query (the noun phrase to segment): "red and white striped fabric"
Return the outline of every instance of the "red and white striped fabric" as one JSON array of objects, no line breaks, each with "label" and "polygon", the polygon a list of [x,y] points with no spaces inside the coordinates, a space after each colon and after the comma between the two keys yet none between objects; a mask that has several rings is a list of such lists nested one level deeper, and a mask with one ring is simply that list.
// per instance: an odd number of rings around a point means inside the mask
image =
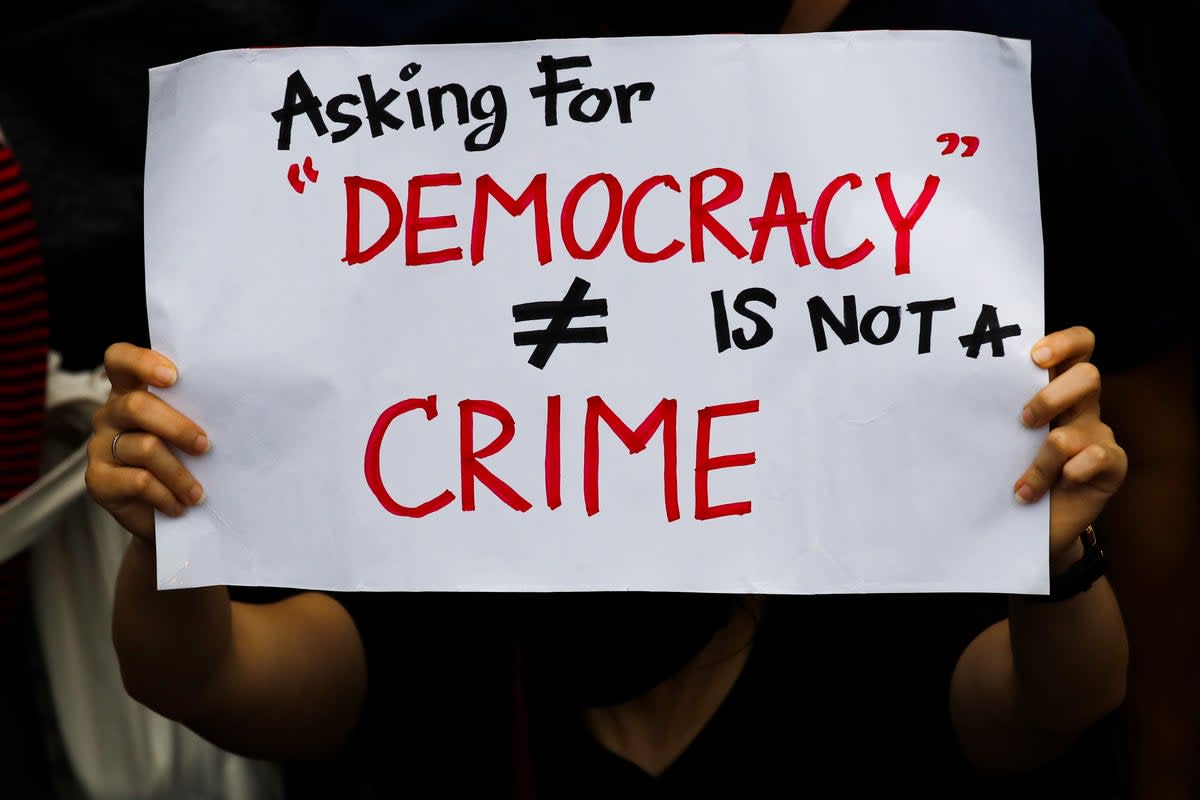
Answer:
[{"label": "red and white striped fabric", "polygon": [[[33,215],[29,189],[11,148],[0,140],[0,504],[13,497],[37,478],[44,434],[46,377],[49,333],[49,319],[42,256]],[[22,555],[0,565],[0,632],[6,627],[25,594],[26,562]]]}]

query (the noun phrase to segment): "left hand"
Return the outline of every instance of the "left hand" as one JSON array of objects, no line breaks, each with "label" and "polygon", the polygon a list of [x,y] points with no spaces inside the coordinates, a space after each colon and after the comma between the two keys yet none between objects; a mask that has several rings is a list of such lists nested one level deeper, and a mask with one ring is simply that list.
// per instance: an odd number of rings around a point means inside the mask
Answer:
[{"label": "left hand", "polygon": [[1089,361],[1095,345],[1094,333],[1083,327],[1074,327],[1049,334],[1034,345],[1031,352],[1035,364],[1051,370],[1051,381],[1029,400],[1021,414],[1022,423],[1034,429],[1050,424],[1050,429],[1035,459],[1013,488],[1018,500],[1025,503],[1038,502],[1048,491],[1050,495],[1050,562],[1071,562],[1080,535],[1097,517],[1108,500],[1122,484],[1127,470],[1127,458],[1124,450],[1116,443],[1112,430],[1100,418],[1101,377],[1098,369]]}]

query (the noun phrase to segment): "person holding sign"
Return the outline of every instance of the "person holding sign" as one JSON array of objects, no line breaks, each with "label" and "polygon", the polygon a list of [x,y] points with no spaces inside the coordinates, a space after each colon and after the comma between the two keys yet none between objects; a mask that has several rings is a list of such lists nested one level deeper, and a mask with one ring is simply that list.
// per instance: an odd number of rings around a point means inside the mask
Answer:
[{"label": "person holding sign", "polygon": [[[1099,495],[1073,494],[1078,488],[1070,479],[1055,492],[1052,517],[1055,571],[1064,570],[1051,596],[1058,602],[1048,608],[1022,598],[990,598],[1004,606],[997,624],[951,624],[963,603],[947,597],[884,598],[631,594],[536,597],[404,595],[401,597],[301,593],[287,601],[255,610],[228,601],[228,595],[200,590],[181,590],[181,595],[208,598],[212,606],[181,598],[164,599],[136,589],[150,585],[147,579],[122,579],[123,597],[134,599],[117,616],[119,640],[132,691],[219,740],[264,753],[263,747],[275,747],[278,754],[292,755],[330,742],[357,741],[374,766],[393,763],[403,754],[406,773],[393,780],[411,792],[423,786],[491,796],[515,782],[527,796],[532,785],[543,797],[629,794],[640,790],[708,795],[723,788],[728,794],[746,794],[780,786],[849,782],[851,791],[911,787],[928,794],[932,784],[946,784],[966,796],[983,796],[997,781],[982,782],[968,765],[1021,771],[1043,762],[1061,743],[1077,741],[1090,722],[1103,718],[1120,700],[1124,683],[1124,640],[1110,592],[1099,576],[1105,560],[1091,545],[1085,524],[1124,476],[1123,462],[1117,470],[1099,469]],[[1101,348],[1093,354],[1089,334],[1062,331],[1049,339],[1083,337],[1046,364],[1058,364],[1051,394],[1064,390],[1071,397],[1042,416],[1034,404],[1029,423],[1038,427],[1056,417],[1058,424],[1047,439],[1050,449],[1062,451],[1034,472],[1037,474],[1012,486],[1019,499],[1037,502],[1047,487],[1040,484],[1061,476],[1073,477],[1067,465],[1089,453],[1090,444],[1111,443],[1111,434],[1100,423],[1091,393],[1097,388],[1072,382],[1088,370],[1068,366],[1074,357],[1101,364],[1106,374],[1106,414],[1112,407],[1113,367],[1147,364],[1157,355],[1127,352],[1134,340],[1127,322],[1121,327],[1115,314],[1114,295],[1134,306],[1142,284],[1115,285],[1095,278],[1096,268],[1110,266],[1132,237],[1121,237],[1132,224],[1095,236],[1095,220],[1105,218],[1107,206],[1092,199],[1106,196],[1096,189],[1092,160],[1076,155],[1099,146],[1116,122],[1094,127],[1084,124],[1098,100],[1075,103],[1076,91],[1069,92],[1070,101],[1046,104],[1065,86],[1090,88],[1103,83],[1103,97],[1118,79],[1108,61],[1103,34],[1066,38],[1071,47],[1052,47],[1072,71],[1062,80],[1048,83],[1048,72],[1034,70],[1035,106],[1046,238],[1046,313],[1051,330],[1078,321],[1098,331]],[[433,97],[414,88],[401,95],[404,80],[416,80],[416,61],[368,92],[373,72],[358,68],[345,76],[365,75],[351,94],[329,96],[343,89],[317,89],[313,71],[306,68],[306,79],[297,68],[281,95],[272,90],[272,104],[260,109],[263,122],[270,107],[275,124],[261,127],[271,135],[270,146],[323,148],[286,157],[291,163],[286,190],[280,169],[279,192],[289,192],[311,207],[340,175],[321,136],[339,142],[355,136],[354,143],[337,145],[337,154],[378,134],[391,146],[412,132],[434,107],[425,101]],[[1011,19],[998,22],[990,4],[794,3],[785,31],[883,27],[969,28],[1033,38],[1035,51],[1056,41],[1053,14],[1034,14],[1018,3]],[[409,266],[424,266],[443,257],[456,261],[455,250],[422,249],[418,236],[426,227],[452,226],[453,216],[432,217],[460,200],[457,188],[461,175],[421,175],[395,166],[405,156],[399,153],[387,161],[403,177],[411,174],[406,193],[384,183],[346,182],[346,190],[369,189],[390,207],[398,208],[407,194],[406,236],[401,240],[399,214],[390,216],[389,233],[364,251],[352,236],[357,227],[348,227],[345,265],[364,268],[337,272],[379,282],[389,272],[383,264],[403,253]],[[138,475],[151,464],[175,471],[155,445],[154,412],[136,406],[152,402],[137,387],[147,372],[135,372],[127,388],[114,400],[112,415],[98,419],[94,482],[98,496],[105,494],[123,515],[128,494],[105,482]],[[507,152],[519,127],[501,113],[500,96],[483,85],[491,80],[465,81],[454,86],[479,87],[453,139],[464,151],[474,153],[478,164]],[[938,205],[929,216],[922,216],[936,187],[928,182],[928,195],[917,186],[897,200],[896,188],[883,172],[875,180],[880,207],[888,221],[887,255],[895,253],[895,275],[909,274],[908,247],[913,223],[919,220],[921,232],[930,232]],[[255,533],[271,524],[205,530],[187,541],[160,525],[161,543],[156,544],[161,582],[196,580],[198,569],[167,554],[205,560],[197,554],[220,536]],[[545,89],[546,125],[561,133],[569,120],[582,124],[589,121],[581,92],[572,100],[574,80],[554,72],[582,69],[581,62],[541,62],[537,83]],[[954,126],[929,131],[929,145],[937,135],[939,167],[957,163],[963,169],[984,164],[997,142],[985,133],[982,151],[977,129]],[[660,87],[652,104],[648,90],[633,92],[641,82],[642,71],[603,84],[613,89],[612,124],[643,125],[648,112],[666,107],[671,96]],[[825,219],[817,210],[828,210],[828,198],[845,190],[848,193],[856,187],[853,176],[832,179],[825,191],[815,191],[813,255],[836,275],[850,276],[847,267],[867,253],[866,239],[862,248],[847,252],[848,261],[832,254],[825,245]],[[703,186],[704,177],[694,173],[688,185],[693,197],[690,239],[695,262],[709,233],[736,257],[739,246],[735,237],[721,238],[705,196],[690,187]],[[551,294],[514,297],[513,316],[525,314],[528,322],[544,309],[546,297],[587,304],[600,315],[608,293],[589,293],[586,281]],[[1103,779],[1085,769],[1073,775],[1073,782],[1050,782],[1043,771],[1024,772],[1026,790],[1056,788],[1066,796],[1098,794],[1104,787]],[[213,395],[243,390],[239,381],[213,380],[199,364],[172,349],[169,334],[158,339],[188,373],[188,384],[180,389],[182,405],[189,387],[213,389]],[[388,493],[393,486],[380,477],[378,452],[369,449],[366,469],[375,496],[392,513],[419,510],[403,503],[423,499],[424,495],[397,497]],[[211,458],[213,497],[224,500],[238,491],[219,490],[215,465],[244,442],[221,436],[216,415],[244,411],[221,403],[196,418],[213,427],[224,446]],[[152,673],[140,657],[150,640],[169,643],[185,660],[182,671],[173,662],[159,662],[167,674]],[[475,469],[478,460],[503,444],[478,448],[469,434],[473,411],[467,410],[459,447],[475,476],[489,474]],[[451,548],[460,540],[454,535],[449,504],[437,521],[447,526],[440,535],[405,538],[405,547],[435,540]],[[436,412],[433,394],[421,405],[422,397],[388,396],[392,415],[423,408],[431,418]],[[763,516],[745,519],[738,539],[742,551],[763,557],[760,548],[750,542],[768,522]],[[765,303],[750,296],[713,292],[713,313],[724,316],[728,305],[739,315],[746,302]],[[1077,526],[1062,523],[1063,498],[1082,496],[1090,513]],[[1005,250],[1021,237],[1002,237],[1000,243],[983,243],[972,225],[975,246],[962,262]],[[717,319],[717,352],[728,351],[730,341],[750,349],[752,337],[732,337],[728,320]],[[532,203],[536,213],[536,183],[527,195],[519,191],[524,184],[503,183],[512,209]],[[1153,321],[1142,341],[1178,342],[1178,337],[1148,335],[1169,330],[1172,320],[1166,314]],[[556,462],[538,452],[537,464],[546,464],[547,507],[553,509],[559,501],[549,465]],[[1142,200],[1122,212],[1139,216],[1161,206],[1142,191],[1125,192]],[[613,428],[632,451],[658,416],[636,430]],[[976,458],[995,469],[999,463],[1003,481],[974,481],[976,485],[1002,484],[1019,465],[991,458]],[[462,241],[458,257],[483,260],[485,239]],[[971,99],[970,86],[944,91],[940,96],[955,99],[957,119]],[[1117,404],[1126,425],[1118,436],[1125,444],[1125,430],[1140,432],[1139,414]],[[929,550],[912,550],[918,563],[953,552],[949,541]],[[982,540],[982,525],[942,525],[950,533]],[[863,503],[866,510],[889,513],[907,510],[899,501]],[[865,510],[822,500],[820,494],[809,507],[833,509],[832,514]],[[400,130],[400,116],[389,122],[380,107],[394,100],[409,122]],[[977,380],[961,382],[1006,409],[1017,397],[997,401]],[[530,371],[546,368],[548,352],[540,345],[530,355]],[[1040,309],[1042,296],[1031,285],[1012,292]],[[190,477],[171,487],[177,500],[192,500]],[[574,258],[583,252],[576,237],[564,229],[563,245]],[[662,479],[668,517],[674,513],[675,484]],[[170,249],[156,251],[147,269],[176,261]],[[309,527],[328,531],[338,526],[312,525],[305,519],[295,529],[297,541],[310,534]],[[468,480],[459,494],[462,512],[475,509]],[[888,93],[906,100],[896,119],[916,115],[912,101],[905,93]],[[557,428],[547,422],[546,453],[557,452]],[[331,448],[320,448],[322,475],[333,473]],[[1029,562],[1044,569],[1039,529]],[[314,742],[306,733],[312,726],[286,723],[311,721],[329,738]],[[818,736],[778,735],[777,730],[794,730],[802,720],[806,731],[818,731]],[[851,525],[807,526],[829,531],[832,543]],[[791,253],[798,268],[808,259],[798,238]],[[664,225],[643,226],[669,242],[673,230]],[[185,298],[155,305],[182,315]],[[637,244],[637,227],[623,228],[620,242]],[[177,286],[194,287],[191,270],[179,270]],[[781,517],[785,524],[776,540],[788,540],[795,516]],[[146,488],[166,505],[174,502],[152,481]],[[130,381],[121,356],[114,354],[114,373]],[[162,688],[162,678],[190,693],[182,698]],[[214,647],[216,656],[193,649],[198,636]],[[982,203],[995,215],[1000,198],[1014,196],[1001,190],[992,193],[997,202]],[[133,577],[147,555],[132,555],[127,565]],[[806,775],[786,770],[800,751]],[[358,126],[346,118],[347,106],[361,107]],[[860,107],[891,106],[856,94]],[[794,395],[774,404],[775,409],[800,406]],[[876,551],[841,560],[858,567]],[[1022,196],[1021,209],[1037,208],[1036,195]],[[424,216],[416,210],[426,189],[438,200],[426,200]],[[899,573],[894,561],[877,558],[875,565]],[[922,454],[933,437],[912,436]],[[558,409],[546,398],[546,419],[557,419]],[[1020,158],[1002,161],[1008,173],[1016,172]],[[198,146],[176,147],[174,150],[195,157]],[[889,124],[857,126],[860,130],[890,130]],[[876,306],[870,319],[899,306]],[[862,770],[862,753],[870,754],[872,770]],[[314,90],[332,105],[316,108]],[[1125,175],[1114,165],[1115,181],[1125,187]],[[404,563],[391,564],[390,575],[404,573]],[[218,583],[239,582],[237,575],[218,576]],[[622,192],[620,183],[606,185],[612,197]],[[180,616],[160,615],[155,609],[175,608]],[[799,94],[789,108],[808,109]],[[948,516],[950,503],[929,504]],[[697,457],[697,475],[712,459]],[[860,196],[875,198],[869,180]],[[389,775],[377,776],[380,789],[387,789]],[[217,338],[219,325],[205,327],[210,338]],[[213,138],[212,145],[217,153],[230,151]],[[858,337],[846,327],[843,345]],[[426,569],[413,569],[416,579],[427,579]],[[521,494],[509,495],[517,514]],[[1141,553],[1158,549],[1154,543],[1137,547]],[[238,286],[242,303],[246,304],[247,285]],[[914,295],[911,300],[927,300],[942,294]],[[226,553],[238,550],[237,540],[227,542]],[[694,553],[675,549],[679,562]],[[173,108],[171,119],[191,123]],[[819,457],[837,449],[813,447]],[[502,554],[515,562],[527,563],[507,550]],[[1068,542],[1083,555],[1059,549]],[[1120,529],[1101,524],[1099,530],[1111,534]],[[875,421],[872,415],[852,415],[855,420]],[[194,439],[189,454],[205,448]],[[212,263],[208,253],[197,257],[201,264]],[[576,160],[581,167],[587,159],[582,149]],[[375,296],[402,296],[401,293],[371,292]],[[466,220],[465,209],[456,208],[457,219]],[[561,350],[553,358],[560,365],[566,359]],[[1032,60],[1044,71],[1042,53]],[[991,509],[968,500],[967,508]],[[836,557],[829,559],[830,573],[838,566]],[[604,9],[609,16],[621,17],[619,10]],[[419,371],[405,358],[404,370]],[[962,159],[950,158],[962,144]],[[216,501],[208,509],[218,521]],[[192,515],[180,524],[210,516]],[[554,529],[554,520],[535,528]],[[1013,439],[1035,433],[1014,431]],[[894,537],[889,544],[908,541],[907,537]],[[625,51],[630,62],[637,55],[632,49]],[[495,275],[491,268],[472,275]],[[945,490],[946,481],[928,482]],[[366,265],[367,254],[381,260]],[[276,259],[275,264],[291,265],[289,259]],[[579,183],[578,195],[592,184]],[[159,211],[169,204],[148,203]],[[161,189],[162,183],[150,181],[151,189]],[[1141,244],[1156,246],[1165,237]],[[1048,650],[1051,641],[1065,650]],[[943,130],[958,130],[961,134],[939,134]],[[774,196],[783,197],[786,181]],[[658,257],[642,248],[640,256]],[[254,722],[280,727],[256,728]],[[148,230],[163,230],[163,225],[149,225]],[[421,75],[433,76],[429,64]],[[762,570],[751,570],[752,577],[761,577]],[[814,269],[800,274],[811,280]],[[394,417],[380,416],[384,426]],[[194,214],[178,214],[175,218],[192,218]],[[675,469],[664,469],[664,475],[675,475]],[[321,428],[309,431],[314,440]],[[524,65],[532,73],[532,59]]]},{"label": "person holding sign", "polygon": [[[383,607],[355,607],[355,597],[306,591],[269,606],[231,602],[227,587],[156,590],[154,512],[177,516],[204,500],[204,490],[172,451],[201,456],[212,447],[203,429],[151,392],[177,381],[177,366],[155,351],[118,343],[105,356],[112,396],[96,416],[87,479],[91,495],[133,534],[115,590],[114,638],[127,688],[135,698],[232,751],[290,760],[335,752],[355,737],[375,758],[381,790],[395,784],[397,797],[424,786],[451,796],[503,797],[516,785],[522,797],[622,796],[656,787],[676,794],[718,789],[756,794],[791,786],[844,784],[848,791],[953,789],[978,798],[977,772],[1020,772],[1044,763],[1123,701],[1128,647],[1119,611],[1090,525],[1125,479],[1127,458],[1100,415],[1100,374],[1091,363],[1093,333],[1078,327],[1052,333],[1034,346],[1033,358],[1054,377],[1019,410],[1027,427],[1053,426],[1032,464],[1012,485],[1023,502],[1050,502],[1051,596],[1011,598],[1008,618],[949,651],[933,606],[882,597],[869,605],[869,638],[830,613],[839,597],[704,596],[613,599],[600,616],[576,596],[554,596],[552,605],[498,595],[456,617],[451,599],[414,597]],[[481,668],[495,651],[516,656],[506,671]]]}]

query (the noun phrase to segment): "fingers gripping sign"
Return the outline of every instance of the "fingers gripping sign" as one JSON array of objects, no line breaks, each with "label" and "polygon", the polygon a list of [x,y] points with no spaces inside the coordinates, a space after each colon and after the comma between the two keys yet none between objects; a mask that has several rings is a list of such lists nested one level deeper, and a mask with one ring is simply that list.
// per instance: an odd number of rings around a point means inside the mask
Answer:
[{"label": "fingers gripping sign", "polygon": [[1126,453],[1116,442],[1112,431],[1100,418],[1101,377],[1099,370],[1089,361],[1095,345],[1094,335],[1087,328],[1075,327],[1047,335],[1032,348],[1032,359],[1041,367],[1050,370],[1051,380],[1026,404],[1021,414],[1022,423],[1031,428],[1050,426],[1044,442],[1029,467],[1014,485],[1015,498],[1022,503],[1033,503],[1050,494],[1051,556],[1062,554],[1072,546],[1081,532],[1096,518],[1109,498],[1123,482],[1127,467]]},{"label": "fingers gripping sign", "polygon": [[91,496],[133,534],[150,541],[154,533],[153,510],[177,517],[204,499],[204,489],[179,460],[171,448],[194,455],[206,453],[212,446],[202,429],[149,390],[170,387],[177,379],[177,370],[170,361],[156,352],[121,342],[107,349],[104,364],[111,387],[108,399],[93,417],[93,436],[88,447],[89,464],[84,477]]}]

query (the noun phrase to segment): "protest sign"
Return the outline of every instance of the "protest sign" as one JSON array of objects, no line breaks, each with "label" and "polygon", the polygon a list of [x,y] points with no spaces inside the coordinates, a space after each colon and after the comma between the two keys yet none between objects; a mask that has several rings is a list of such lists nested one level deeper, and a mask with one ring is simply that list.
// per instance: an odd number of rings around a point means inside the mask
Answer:
[{"label": "protest sign", "polygon": [[152,344],[179,364],[181,380],[163,396],[207,429],[212,453],[186,461],[207,489],[207,502],[181,519],[158,518],[159,580],[164,588],[224,583],[352,590],[677,590],[729,592],[1046,591],[1047,502],[1021,508],[1011,492],[1042,438],[1018,424],[1020,408],[1046,380],[1027,355],[1043,332],[1042,251],[1027,42],[958,32],[857,33],[536,41],[496,44],[223,51],[152,70],[146,175],[147,296]]}]

